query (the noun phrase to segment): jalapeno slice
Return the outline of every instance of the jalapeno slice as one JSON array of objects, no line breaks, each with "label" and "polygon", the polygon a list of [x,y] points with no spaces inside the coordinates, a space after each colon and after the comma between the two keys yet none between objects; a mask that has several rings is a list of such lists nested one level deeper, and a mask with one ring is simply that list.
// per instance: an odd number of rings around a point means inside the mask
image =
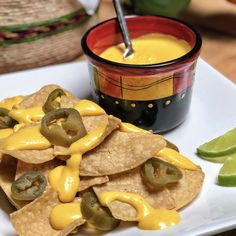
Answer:
[{"label": "jalapeno slice", "polygon": [[89,223],[99,230],[107,231],[111,230],[115,228],[119,225],[120,221],[114,218],[107,207],[102,207],[99,202],[95,194],[91,192],[88,192],[84,194],[83,195],[81,203],[81,212],[84,219]]},{"label": "jalapeno slice", "polygon": [[166,143],[166,147],[176,150],[178,153],[179,151],[179,150],[177,146],[173,143],[168,140],[165,139]]},{"label": "jalapeno slice", "polygon": [[156,158],[151,158],[144,163],[141,168],[141,174],[146,185],[153,189],[159,189],[170,183],[175,183],[179,181],[182,177],[182,172],[175,166],[169,163],[168,163]]},{"label": "jalapeno slice", "polygon": [[[82,121],[82,119],[79,112],[76,110],[72,108],[62,108],[60,109],[54,110],[47,113],[43,118],[41,122],[41,132],[52,144],[56,145],[65,146],[67,147],[74,142],[83,137],[87,134],[87,132]],[[60,125],[56,123],[59,119],[63,119],[65,120],[61,121],[61,125]]]},{"label": "jalapeno slice", "polygon": [[47,181],[44,175],[38,172],[26,172],[11,184],[11,193],[13,198],[17,200],[33,200],[40,196],[44,191],[47,185]]},{"label": "jalapeno slice", "polygon": [[14,127],[15,124],[17,124],[17,121],[16,121],[10,117],[8,116],[9,110],[4,108],[0,107],[0,129],[2,129]]},{"label": "jalapeno slice", "polygon": [[43,111],[46,113],[51,112],[49,111],[55,110],[60,108],[60,103],[56,101],[56,98],[63,96],[61,95],[66,95],[64,91],[63,90],[58,88],[58,89],[53,90],[49,95],[43,107]]}]

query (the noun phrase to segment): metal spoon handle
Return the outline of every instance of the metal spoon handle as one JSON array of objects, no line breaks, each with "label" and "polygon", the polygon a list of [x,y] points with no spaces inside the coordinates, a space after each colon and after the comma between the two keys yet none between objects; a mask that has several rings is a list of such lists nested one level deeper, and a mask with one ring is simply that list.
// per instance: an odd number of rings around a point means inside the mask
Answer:
[{"label": "metal spoon handle", "polygon": [[122,56],[127,57],[135,52],[133,50],[131,41],[127,27],[123,12],[121,5],[119,0],[113,0],[113,5],[114,5],[117,16],[121,30],[122,35],[123,39],[123,40],[125,44],[126,49],[124,55]]}]

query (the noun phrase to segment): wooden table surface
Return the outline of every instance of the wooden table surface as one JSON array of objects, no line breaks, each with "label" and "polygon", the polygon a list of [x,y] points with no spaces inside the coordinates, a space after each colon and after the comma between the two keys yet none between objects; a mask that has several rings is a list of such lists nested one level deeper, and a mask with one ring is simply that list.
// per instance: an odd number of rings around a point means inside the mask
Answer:
[{"label": "wooden table surface", "polygon": [[201,56],[204,59],[211,65],[223,74],[229,79],[235,83],[236,83],[236,36],[226,35],[228,34],[223,33],[215,32],[204,29],[199,29],[200,33],[202,34],[203,40],[203,45],[202,49]]},{"label": "wooden table surface", "polygon": [[[202,48],[201,57],[207,61],[211,65],[223,74],[230,80],[236,84],[236,36],[227,35],[227,34],[219,32],[215,32],[208,29],[203,29],[198,27],[203,39],[203,44]],[[98,13],[100,21],[114,17],[115,13],[110,0],[102,0]],[[215,235],[216,236],[236,236],[236,229],[226,232]]]}]

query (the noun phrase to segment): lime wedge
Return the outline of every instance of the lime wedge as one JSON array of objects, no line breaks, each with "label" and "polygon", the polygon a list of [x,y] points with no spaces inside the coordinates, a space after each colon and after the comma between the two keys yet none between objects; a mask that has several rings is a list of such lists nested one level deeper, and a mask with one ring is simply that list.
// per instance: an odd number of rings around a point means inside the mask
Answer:
[{"label": "lime wedge", "polygon": [[236,186],[236,158],[230,157],[224,162],[224,164],[220,170],[218,177],[218,184],[222,186]]},{"label": "lime wedge", "polygon": [[202,159],[212,162],[217,163],[224,163],[226,159],[230,158],[228,157],[236,158],[236,153],[232,153],[234,154],[231,154],[220,156],[211,157],[199,155]]},{"label": "lime wedge", "polygon": [[197,148],[197,153],[202,156],[209,157],[224,156],[236,152],[236,128],[233,129],[218,137],[202,145]]}]

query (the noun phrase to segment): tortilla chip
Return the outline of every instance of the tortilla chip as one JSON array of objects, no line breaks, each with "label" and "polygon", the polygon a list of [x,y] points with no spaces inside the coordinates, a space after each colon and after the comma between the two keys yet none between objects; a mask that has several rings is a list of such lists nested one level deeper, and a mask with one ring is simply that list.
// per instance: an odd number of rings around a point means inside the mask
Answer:
[{"label": "tortilla chip", "polygon": [[[87,131],[88,132],[89,132],[97,128],[99,125],[107,120],[108,116],[107,114],[101,114],[103,115],[91,116],[82,116],[82,120]],[[80,100],[79,99],[74,97],[70,97],[62,96],[61,99],[61,107],[66,108],[73,108],[75,105],[79,104]],[[114,117],[112,117],[113,121],[117,123],[120,123],[120,121],[118,118]]]},{"label": "tortilla chip", "polygon": [[[108,119],[108,125],[107,127],[103,138],[104,138],[109,135],[112,131],[118,128],[120,123],[120,120],[112,116],[104,115],[100,115],[102,116],[94,116],[83,118],[83,122],[88,133],[89,132],[96,129],[97,128],[103,123],[107,122]],[[54,156],[59,156],[59,159],[63,160],[67,160],[69,156],[63,156],[63,153],[67,153],[66,152],[68,148],[66,147],[58,146],[54,146]]]},{"label": "tortilla chip", "polygon": [[[5,154],[2,153],[0,149],[0,164],[2,159]],[[0,138],[0,148],[2,144],[4,142],[5,138]]]},{"label": "tortilla chip", "polygon": [[[2,159],[5,154],[3,154],[0,150],[0,164],[2,160]],[[2,144],[3,141],[4,143],[4,139],[0,139],[0,147]]]},{"label": "tortilla chip", "polygon": [[49,94],[54,90],[61,87],[57,86],[59,85],[50,84],[52,85],[47,85],[43,87],[38,91],[26,97],[19,105],[20,108],[27,108],[39,106],[43,106],[47,99]]},{"label": "tortilla chip", "polygon": [[16,168],[17,164],[17,159],[14,158],[8,155],[3,155],[2,161],[0,164],[0,185],[7,197],[10,202],[18,209],[22,208],[24,206],[30,202],[28,201],[19,201],[12,198],[11,193],[11,186],[15,179]]},{"label": "tortilla chip", "polygon": [[196,169],[198,170],[193,170],[181,169],[182,173],[183,173],[183,177],[177,184],[171,185],[167,187],[169,192],[171,196],[174,200],[176,205],[176,209],[179,209],[185,206],[191,202],[198,194],[199,193],[203,183],[204,178],[204,174],[200,168]]},{"label": "tortilla chip", "polygon": [[69,97],[67,96],[62,96],[61,99],[62,107],[65,107],[66,109],[67,105],[65,104],[74,104],[74,105],[78,103],[79,99],[74,96],[69,92],[66,90],[55,84],[50,84],[41,88],[41,89],[34,93],[24,98],[24,99],[19,105],[20,108],[27,108],[39,106],[43,106],[47,99],[49,94],[54,90],[58,88],[59,88],[63,89],[66,93],[70,95]]},{"label": "tortilla chip", "polygon": [[156,153],[160,150],[165,147],[165,141],[161,136],[147,133],[127,133],[118,131],[114,131],[106,140],[97,147],[89,152],[84,154],[81,162],[80,169],[80,176],[101,176],[114,174],[122,172],[127,170],[132,169],[140,165],[150,158]]},{"label": "tortilla chip", "polygon": [[56,205],[60,204],[57,194],[52,188],[47,188],[43,195],[21,209],[9,215],[11,219],[13,225],[16,230],[18,235],[36,236],[43,236],[47,235],[54,236],[60,236],[67,235],[73,231],[76,227],[85,223],[85,220],[81,219],[74,222],[67,227],[63,230],[57,230],[53,229],[49,222],[49,218],[51,211]]},{"label": "tortilla chip", "polygon": [[15,178],[16,179],[20,176],[24,174],[25,172],[32,171],[40,172],[41,173],[46,177],[48,176],[48,172],[54,168],[60,165],[64,165],[65,163],[65,162],[55,158],[55,159],[52,160],[41,164],[33,164],[27,163],[20,161],[18,161],[17,166]]},{"label": "tortilla chip", "polygon": [[109,121],[112,122],[115,127],[118,128],[118,124],[120,123],[120,120],[112,116],[109,116],[106,114],[102,114],[104,115],[92,116],[83,116],[82,119],[85,127],[87,131],[88,132],[89,132],[99,127],[99,125],[100,125],[105,122],[108,118],[109,117]]},{"label": "tortilla chip", "polygon": [[[40,164],[33,164],[27,163],[20,161],[17,162],[17,166],[16,170],[15,179],[19,178],[20,176],[29,171],[34,171],[42,173],[47,179],[48,175],[48,174],[51,170],[60,165],[65,165],[65,162],[56,158],[52,160],[51,161]],[[109,178],[106,176],[103,176],[99,177],[82,177],[80,181],[80,185],[78,191],[82,191],[95,185],[97,185],[105,183],[109,181]]]},{"label": "tortilla chip", "polygon": [[[135,193],[140,195],[146,199],[149,203],[149,204],[155,208],[159,208],[172,209],[176,207],[174,201],[167,190],[164,188],[158,191],[152,191],[146,187],[146,186],[143,182],[140,172],[140,168],[136,168],[136,169],[122,173],[113,176],[109,176],[109,182],[100,186],[92,187],[98,197],[102,192],[117,191]],[[112,214],[115,218],[120,219],[124,221],[136,221],[136,210],[131,205],[117,201],[114,201],[108,205],[109,209],[110,209]]]},{"label": "tortilla chip", "polygon": [[[57,155],[66,151],[68,148],[57,146],[54,148],[50,148],[43,150],[3,150],[1,151],[12,156],[18,159],[27,163],[40,164],[51,160],[55,157],[54,153]],[[48,96],[54,89],[59,88],[59,86],[55,85],[50,85],[42,87],[38,92],[32,94],[27,97],[20,103],[20,107],[25,108],[36,106],[43,106]],[[86,128],[88,132],[95,129],[103,122],[108,119],[108,115],[105,115],[85,117],[83,120]],[[72,96],[66,97],[68,96],[62,96],[62,107],[72,107],[78,103],[80,100]],[[108,128],[112,130],[118,128],[118,123],[120,123],[120,119],[114,118],[109,118],[110,123]]]},{"label": "tortilla chip", "polygon": [[80,99],[72,96],[68,97],[69,96],[61,96],[61,100],[60,103],[62,108],[72,108],[80,102]]},{"label": "tortilla chip", "polygon": [[40,164],[51,160],[54,159],[53,148],[51,147],[46,149],[40,150],[2,150],[3,153],[8,154],[18,159],[27,163]]},{"label": "tortilla chip", "polygon": [[2,160],[4,154],[0,152],[0,164]]},{"label": "tortilla chip", "polygon": [[83,177],[81,178],[79,187],[78,191],[80,192],[85,190],[96,185],[98,185],[108,182],[109,180],[108,176],[102,176],[98,177]]}]

